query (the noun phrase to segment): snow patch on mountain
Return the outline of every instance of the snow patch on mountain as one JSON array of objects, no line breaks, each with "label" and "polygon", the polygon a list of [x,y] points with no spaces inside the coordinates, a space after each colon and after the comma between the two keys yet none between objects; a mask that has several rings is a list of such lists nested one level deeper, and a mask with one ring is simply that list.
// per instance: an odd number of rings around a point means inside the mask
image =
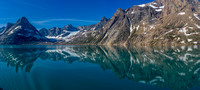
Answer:
[{"label": "snow patch on mountain", "polygon": [[179,12],[181,13],[178,13],[178,15],[185,15],[187,13],[183,12]]},{"label": "snow patch on mountain", "polygon": [[161,12],[163,10],[161,9],[156,9],[157,12]]},{"label": "snow patch on mountain", "polygon": [[193,41],[193,39],[187,39],[188,43],[189,42]]},{"label": "snow patch on mountain", "polygon": [[145,7],[146,5],[147,4],[144,4],[140,5],[137,6],[141,7]]},{"label": "snow patch on mountain", "polygon": [[194,44],[198,44],[198,42],[193,42]]},{"label": "snow patch on mountain", "polygon": [[22,29],[22,26],[18,26],[14,28],[15,29],[11,31],[8,35],[9,35],[13,34],[15,30],[20,29]]},{"label": "snow patch on mountain", "polygon": [[159,8],[151,4],[149,6],[153,8]]},{"label": "snow patch on mountain", "polygon": [[200,26],[196,24],[195,25],[196,27],[200,29]]},{"label": "snow patch on mountain", "polygon": [[78,33],[80,32],[78,31],[71,31],[73,32],[68,31],[67,33],[71,33],[70,34],[64,37],[62,36],[65,34],[62,34],[58,36],[46,36],[46,38],[53,39],[62,40],[67,41],[71,40],[72,37]]},{"label": "snow patch on mountain", "polygon": [[140,7],[144,7],[148,6],[154,9],[156,10],[154,11],[161,12],[165,6],[154,6],[158,3],[150,3],[146,4],[138,5]]},{"label": "snow patch on mountain", "polygon": [[132,33],[133,29],[132,25],[131,23],[130,30],[130,35]]},{"label": "snow patch on mountain", "polygon": [[187,31],[188,31],[187,28],[189,27],[185,27],[179,30],[180,33],[184,33],[185,36],[191,36],[189,35],[199,34],[196,32],[188,34]]},{"label": "snow patch on mountain", "polygon": [[185,44],[185,41],[181,41],[180,43]]},{"label": "snow patch on mountain", "polygon": [[198,14],[194,14],[195,17],[199,20],[200,20],[200,17],[199,19]]}]

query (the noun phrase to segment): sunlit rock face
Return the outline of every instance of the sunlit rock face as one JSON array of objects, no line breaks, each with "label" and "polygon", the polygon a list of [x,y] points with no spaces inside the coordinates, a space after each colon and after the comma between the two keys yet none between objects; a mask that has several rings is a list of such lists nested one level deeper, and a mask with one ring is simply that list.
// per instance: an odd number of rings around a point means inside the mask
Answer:
[{"label": "sunlit rock face", "polygon": [[164,16],[166,16],[170,14],[180,12],[180,11],[185,12],[198,12],[199,8],[198,10],[199,1],[197,0],[168,0],[165,5],[166,5],[166,6],[163,12],[164,14]]},{"label": "sunlit rock face", "polygon": [[7,62],[10,67],[16,67],[16,73],[20,70],[24,70],[27,72],[31,72],[31,68],[35,65],[33,64],[38,60],[44,60],[63,61],[67,63],[72,63],[75,61],[86,63],[91,63],[99,65],[103,70],[111,70],[119,79],[123,79],[127,78],[132,81],[146,84],[153,85],[160,87],[175,89],[189,89],[196,86],[200,85],[200,80],[199,82],[200,74],[199,76],[200,70],[200,63],[199,59],[200,55],[200,46],[186,46],[166,48],[135,48],[129,49],[122,47],[112,47],[90,46],[49,46],[17,47],[14,46],[10,47],[8,46],[0,49],[0,54],[1,62]]},{"label": "sunlit rock face", "polygon": [[87,31],[87,33],[82,33],[80,37],[76,37],[72,38],[73,39],[68,42],[68,44],[90,44],[107,45],[130,46],[167,46],[188,45],[196,45],[200,42],[198,38],[200,38],[199,34],[200,32],[200,24],[199,22],[200,18],[199,1],[197,0],[155,0],[155,1],[148,3],[140,5],[136,5],[132,7],[125,10],[121,9],[117,9],[112,18],[105,23],[98,29],[94,31]]},{"label": "sunlit rock face", "polygon": [[71,35],[69,39],[67,39],[68,41],[63,44],[96,44],[102,39],[103,35],[103,33],[102,28],[106,28],[102,26],[104,26],[110,19],[109,19],[105,17],[104,17],[96,24],[95,24],[87,26],[79,26],[78,28],[80,31],[74,35],[72,37]]}]

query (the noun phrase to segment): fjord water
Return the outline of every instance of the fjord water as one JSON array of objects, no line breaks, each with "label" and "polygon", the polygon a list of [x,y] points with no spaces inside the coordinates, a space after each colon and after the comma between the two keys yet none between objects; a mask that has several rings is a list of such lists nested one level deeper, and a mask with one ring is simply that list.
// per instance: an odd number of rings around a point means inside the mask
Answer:
[{"label": "fjord water", "polygon": [[200,46],[185,46],[169,48],[135,48],[129,49],[122,47],[89,46],[0,46],[0,88],[3,88],[5,90],[124,90],[147,89],[199,89],[200,85]]}]

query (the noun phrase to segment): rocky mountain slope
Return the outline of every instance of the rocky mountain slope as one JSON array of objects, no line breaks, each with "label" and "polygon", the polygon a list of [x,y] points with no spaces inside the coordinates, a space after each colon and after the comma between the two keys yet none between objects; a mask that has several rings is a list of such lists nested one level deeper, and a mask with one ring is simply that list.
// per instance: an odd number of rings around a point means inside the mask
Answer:
[{"label": "rocky mountain slope", "polygon": [[150,3],[139,5],[134,6],[125,10],[121,9],[118,9],[110,20],[109,20],[96,30],[90,30],[81,34],[78,35],[78,37],[72,37],[74,38],[67,43],[70,44],[88,44],[109,45],[116,45],[133,46],[137,45],[138,46],[144,46],[157,45],[161,46],[172,45],[188,45],[199,44],[200,42],[199,37],[200,39],[200,21],[199,23],[200,18],[199,1],[197,0],[154,0],[156,1]]},{"label": "rocky mountain slope", "polygon": [[5,28],[6,27],[1,27],[0,29],[0,33],[2,33]]},{"label": "rocky mountain slope", "polygon": [[46,41],[47,39],[41,36],[41,35],[36,28],[32,25],[31,25],[27,19],[28,18],[23,17],[22,18],[18,20],[15,24],[9,23],[7,25],[0,35],[0,44],[21,44],[30,43],[37,42]]},{"label": "rocky mountain slope", "polygon": [[10,23],[4,28],[6,29],[1,29],[1,33],[0,38],[1,44],[12,44],[24,42],[35,41],[41,41],[44,37],[63,41],[55,44],[74,44],[78,45],[82,44],[91,45],[109,45],[132,46],[150,46],[154,45],[159,46],[165,46],[188,45],[193,45],[200,44],[200,8],[200,4],[198,0],[155,0],[155,1],[145,4],[140,5],[136,5],[132,7],[125,10],[119,8],[115,13],[111,19],[108,19],[104,17],[96,24],[91,25],[87,26],[83,26],[73,27],[72,25],[68,25],[62,28],[56,27],[49,29],[44,28],[38,31],[30,24],[26,18],[21,18],[18,22],[14,24]]},{"label": "rocky mountain slope", "polygon": [[[102,19],[99,23],[92,25],[87,26],[83,26],[75,27],[70,24],[62,28],[56,27],[49,29],[42,28],[42,29],[38,31],[34,26],[30,24],[26,17],[22,17],[22,18],[18,20],[15,24],[11,23],[8,23],[6,27],[4,27],[0,28],[0,44],[45,44],[64,44],[62,43],[70,40],[75,37],[79,36],[81,33],[81,35],[86,32],[89,31],[94,31],[98,29],[105,23],[109,20],[108,19],[104,17]],[[57,43],[56,42],[57,40]]]},{"label": "rocky mountain slope", "polygon": [[100,30],[103,26],[105,24],[109,21],[109,19],[105,17],[104,17],[96,24],[95,24],[87,26],[79,27],[81,26],[77,27],[81,29],[80,30],[79,33],[76,34],[70,37],[70,39],[69,39],[67,44],[95,44],[99,41],[96,39],[94,39],[99,37],[95,35],[101,35],[103,34],[99,34],[95,33],[100,31]]},{"label": "rocky mountain slope", "polygon": [[62,40],[67,40],[68,37],[77,33],[78,33],[79,29],[75,27],[70,24],[70,25],[65,26],[62,28],[56,27],[50,28],[52,29],[47,29],[43,28],[38,31],[40,32],[42,36],[49,38],[57,39]]}]

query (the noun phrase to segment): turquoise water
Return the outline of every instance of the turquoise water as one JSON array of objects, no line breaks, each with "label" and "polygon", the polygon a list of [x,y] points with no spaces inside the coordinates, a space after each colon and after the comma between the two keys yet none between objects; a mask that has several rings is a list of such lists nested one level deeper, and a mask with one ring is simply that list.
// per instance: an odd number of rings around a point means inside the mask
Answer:
[{"label": "turquoise water", "polygon": [[200,89],[200,46],[186,46],[166,48],[161,49],[159,48],[135,48],[129,49],[122,47],[89,46],[0,46],[0,87],[4,90],[131,90],[152,89],[156,90],[165,89],[181,90],[190,89]]}]

